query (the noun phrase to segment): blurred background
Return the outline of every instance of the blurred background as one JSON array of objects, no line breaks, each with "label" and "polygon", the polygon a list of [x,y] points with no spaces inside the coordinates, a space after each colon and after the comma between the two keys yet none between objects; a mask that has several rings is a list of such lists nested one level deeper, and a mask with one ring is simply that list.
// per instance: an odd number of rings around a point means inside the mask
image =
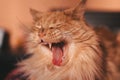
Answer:
[{"label": "blurred background", "polygon": [[[32,22],[32,17],[29,12],[29,8],[32,8],[43,12],[48,11],[53,8],[59,8],[57,9],[64,8],[70,8],[76,5],[81,0],[0,0],[0,80],[4,80],[3,79],[9,71],[10,72],[14,67],[15,69],[15,63],[21,60],[21,56],[23,59],[24,52],[22,49],[23,39],[24,41],[24,36],[22,31],[21,26],[30,26]],[[104,25],[108,27],[115,32],[120,30],[120,0],[87,0],[86,6],[86,10],[85,17],[88,23],[94,26]]]}]

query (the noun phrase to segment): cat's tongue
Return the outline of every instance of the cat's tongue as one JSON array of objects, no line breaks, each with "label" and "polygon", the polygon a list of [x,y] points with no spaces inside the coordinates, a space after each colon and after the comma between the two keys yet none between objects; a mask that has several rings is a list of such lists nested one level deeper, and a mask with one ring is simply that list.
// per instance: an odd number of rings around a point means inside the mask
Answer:
[{"label": "cat's tongue", "polygon": [[53,60],[52,61],[54,65],[60,66],[61,62],[62,64],[62,59],[63,53],[61,48],[56,46],[55,46],[53,47],[52,48],[53,56]]}]

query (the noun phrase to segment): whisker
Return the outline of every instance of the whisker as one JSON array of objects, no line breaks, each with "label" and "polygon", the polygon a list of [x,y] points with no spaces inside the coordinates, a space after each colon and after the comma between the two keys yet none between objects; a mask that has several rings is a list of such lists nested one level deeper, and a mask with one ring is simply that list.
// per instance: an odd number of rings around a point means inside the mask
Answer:
[{"label": "whisker", "polygon": [[[31,48],[35,48],[39,45],[41,44],[39,43],[31,42],[30,45]],[[32,45],[31,46],[31,44],[32,44]]]},{"label": "whisker", "polygon": [[32,32],[30,28],[26,25],[17,17],[15,17],[19,20],[18,21],[21,25],[22,26],[18,26],[23,29],[25,33],[28,33]]}]

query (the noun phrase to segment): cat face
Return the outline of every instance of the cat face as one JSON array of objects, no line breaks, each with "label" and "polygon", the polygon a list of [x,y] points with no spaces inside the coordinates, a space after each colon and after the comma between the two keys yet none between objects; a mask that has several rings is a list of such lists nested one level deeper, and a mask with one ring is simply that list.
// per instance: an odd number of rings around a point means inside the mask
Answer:
[{"label": "cat face", "polygon": [[50,50],[53,54],[53,61],[52,61],[54,65],[60,66],[62,62],[63,57],[65,54],[65,49],[68,45],[72,39],[71,38],[72,35],[69,30],[70,30],[72,26],[70,25],[69,21],[71,21],[71,18],[67,16],[62,12],[53,12],[51,13],[43,14],[43,16],[39,17],[39,18],[35,23],[33,26],[34,26],[33,29],[34,27],[33,32],[34,36],[38,37],[35,39],[37,39],[36,41],[41,45],[45,47],[45,49],[46,49]]},{"label": "cat face", "polygon": [[38,33],[39,38],[40,36],[41,42],[52,43],[57,43],[65,40],[63,39],[66,37],[63,36],[65,31],[67,30],[63,30],[63,28],[66,29],[63,27],[67,26],[68,21],[69,21],[68,17],[63,14],[64,13],[58,12],[53,12],[55,13],[50,13],[43,15],[45,16],[41,16],[41,18],[37,21],[36,21],[34,25],[35,31],[39,32]]}]

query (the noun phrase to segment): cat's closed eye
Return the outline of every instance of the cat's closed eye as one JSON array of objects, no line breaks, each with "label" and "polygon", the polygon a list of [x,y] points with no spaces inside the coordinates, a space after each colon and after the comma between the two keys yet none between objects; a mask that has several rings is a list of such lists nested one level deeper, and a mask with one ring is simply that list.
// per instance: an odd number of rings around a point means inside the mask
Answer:
[{"label": "cat's closed eye", "polygon": [[36,24],[35,22],[35,27],[40,28],[38,29],[42,28],[42,25],[41,24],[37,22]]},{"label": "cat's closed eye", "polygon": [[50,27],[49,29],[54,29],[54,27]]}]

